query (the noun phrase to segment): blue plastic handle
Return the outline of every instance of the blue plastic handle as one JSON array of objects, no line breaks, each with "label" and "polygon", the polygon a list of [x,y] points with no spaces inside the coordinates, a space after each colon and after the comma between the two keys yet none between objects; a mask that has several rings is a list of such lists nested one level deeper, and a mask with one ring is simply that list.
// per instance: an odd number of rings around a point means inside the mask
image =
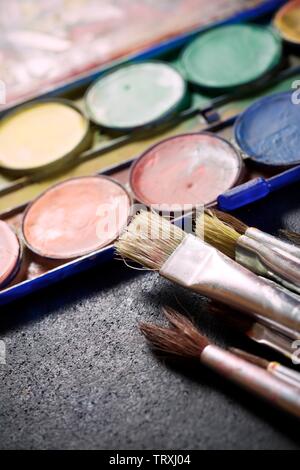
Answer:
[{"label": "blue plastic handle", "polygon": [[231,211],[252,203],[265,197],[271,192],[275,191],[296,182],[300,181],[300,166],[293,168],[271,178],[267,179],[260,177],[238,186],[222,194],[218,198],[218,206],[220,210],[227,211]]},{"label": "blue plastic handle", "polygon": [[218,198],[218,206],[220,210],[225,211],[230,211],[246,205],[263,198],[269,194],[270,190],[267,181],[263,178],[258,178],[245,183],[240,185],[222,194]]},{"label": "blue plastic handle", "polygon": [[280,189],[289,185],[296,182],[300,181],[300,166],[297,166],[280,174],[269,179],[268,182],[271,191],[274,191]]}]

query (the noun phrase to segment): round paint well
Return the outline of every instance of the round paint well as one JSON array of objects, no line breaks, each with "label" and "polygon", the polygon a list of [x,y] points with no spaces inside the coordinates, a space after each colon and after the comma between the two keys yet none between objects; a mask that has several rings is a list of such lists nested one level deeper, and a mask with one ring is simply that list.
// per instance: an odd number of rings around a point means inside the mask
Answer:
[{"label": "round paint well", "polygon": [[280,9],[275,16],[274,21],[274,25],[283,39],[293,44],[300,45],[300,0],[294,0],[289,2]]},{"label": "round paint well", "polygon": [[194,206],[202,204],[206,205],[215,201],[220,194],[234,186],[239,179],[243,165],[240,156],[233,146],[223,139],[212,134],[206,133],[197,133],[181,135],[165,140],[146,151],[137,161],[132,168],[130,177],[131,187],[137,200],[147,205],[156,204],[176,204],[181,205],[188,204]]},{"label": "round paint well", "polygon": [[46,258],[67,260],[76,258],[96,251],[114,241],[126,224],[129,216],[131,203],[129,195],[121,185],[111,179],[101,176],[92,176],[71,179],[50,188],[31,204],[25,213],[23,221],[23,236],[26,244],[35,253]]},{"label": "round paint well", "polygon": [[89,116],[95,123],[105,128],[118,131],[126,131],[150,125],[173,114],[184,105],[187,98],[187,86],[181,75],[172,67],[166,64],[158,62],[146,62],[124,66],[100,78],[88,91],[86,95],[86,105]]},{"label": "round paint well", "polygon": [[9,225],[3,221],[0,221],[0,288],[2,288],[10,282],[17,273],[19,267],[21,252],[20,244],[18,239],[16,235]]},{"label": "round paint well", "polygon": [[0,168],[16,173],[29,173],[57,165],[63,161],[74,156],[88,146],[89,136],[89,121],[78,109],[68,102],[63,100],[49,100],[26,105],[21,107],[4,117],[0,124]]},{"label": "round paint well", "polygon": [[184,50],[181,59],[188,80],[198,86],[218,90],[224,90],[248,84],[255,81],[276,67],[281,60],[282,48],[280,37],[269,28],[255,25],[238,24],[215,28],[202,34]]},{"label": "round paint well", "polygon": [[263,98],[257,101],[244,111],[238,119],[234,129],[235,139],[240,148],[254,161],[263,165],[278,166],[292,166],[300,163],[300,106],[293,103],[293,96],[292,92],[284,92],[271,95]]}]

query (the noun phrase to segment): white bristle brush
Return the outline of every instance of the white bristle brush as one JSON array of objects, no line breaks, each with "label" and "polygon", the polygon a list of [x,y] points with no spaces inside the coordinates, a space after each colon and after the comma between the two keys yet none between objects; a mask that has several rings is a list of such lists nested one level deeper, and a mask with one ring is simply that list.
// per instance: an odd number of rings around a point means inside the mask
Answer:
[{"label": "white bristle brush", "polygon": [[258,315],[271,320],[299,333],[300,331],[300,304],[295,298],[278,289],[235,262],[211,246],[192,235],[188,235],[183,231],[155,213],[143,211],[135,217],[116,243],[117,252],[124,258],[133,260],[148,268],[156,270],[164,277],[186,288],[221,302],[252,315]]}]

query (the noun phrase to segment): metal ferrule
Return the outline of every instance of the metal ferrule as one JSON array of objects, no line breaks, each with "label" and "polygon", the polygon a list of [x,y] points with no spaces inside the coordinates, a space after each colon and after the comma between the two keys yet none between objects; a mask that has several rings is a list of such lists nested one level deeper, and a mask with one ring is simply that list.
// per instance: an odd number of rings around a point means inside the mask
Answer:
[{"label": "metal ferrule", "polygon": [[274,406],[284,410],[300,418],[300,397],[299,388],[291,386],[263,369],[231,353],[213,345],[209,345],[203,351],[201,355],[201,362],[207,366],[220,374],[227,379],[237,384],[243,388],[264,399],[269,402]]},{"label": "metal ferrule", "polygon": [[300,375],[298,372],[284,366],[276,362],[271,362],[268,367],[268,371],[282,380],[283,380],[293,386],[296,387],[300,388]]},{"label": "metal ferrule", "polygon": [[236,245],[235,258],[238,263],[249,269],[257,274],[267,277],[281,284],[290,289],[300,293],[300,260],[288,253],[278,248],[273,249],[273,246],[265,242],[255,240],[247,235],[242,235],[239,239]]},{"label": "metal ferrule", "polygon": [[252,315],[256,318],[257,314],[283,325],[292,330],[300,332],[300,304],[295,298],[270,285],[268,282],[241,266],[198,238],[188,235],[170,257],[160,270],[161,275],[193,291],[206,296]]},{"label": "metal ferrule", "polygon": [[257,343],[264,345],[278,352],[283,355],[287,358],[292,361],[294,352],[292,345],[295,340],[288,338],[277,331],[275,333],[274,329],[269,328],[260,323],[256,322],[250,329],[246,334]]},{"label": "metal ferrule", "polygon": [[299,260],[299,270],[300,268],[300,248],[293,244],[282,240],[276,237],[262,231],[258,229],[250,227],[246,230],[245,235],[246,235],[256,241],[266,245],[275,250],[279,250],[291,255]]},{"label": "metal ferrule", "polygon": [[298,333],[294,330],[293,330],[275,322],[274,321],[261,316],[262,315],[256,315],[256,320],[262,325],[285,337],[287,341],[291,343],[297,340],[300,340],[300,333]]},{"label": "metal ferrule", "polygon": [[[269,320],[267,320],[258,315],[257,314],[257,319],[262,323],[264,324],[270,328],[283,335],[287,338],[287,340],[293,341],[298,340],[300,339],[300,334],[273,321]],[[297,300],[300,304],[300,295],[292,291],[277,283],[270,279],[264,277],[263,279],[269,283],[272,286],[278,289]]]},{"label": "metal ferrule", "polygon": [[271,285],[279,289],[284,292],[293,297],[299,302],[300,302],[300,295],[297,293],[288,289],[282,285],[270,279],[264,277],[263,279],[264,279]]}]

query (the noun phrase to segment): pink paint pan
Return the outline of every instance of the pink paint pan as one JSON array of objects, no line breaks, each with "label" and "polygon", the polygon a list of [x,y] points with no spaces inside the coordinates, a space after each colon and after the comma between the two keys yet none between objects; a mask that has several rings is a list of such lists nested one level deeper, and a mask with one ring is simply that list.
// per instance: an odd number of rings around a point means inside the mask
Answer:
[{"label": "pink paint pan", "polygon": [[120,184],[109,178],[102,176],[91,176],[71,179],[54,186],[42,194],[29,206],[24,215],[22,228],[25,243],[34,253],[45,258],[60,260],[74,259],[96,251],[108,245],[116,239],[121,231],[126,225],[130,214],[131,200],[126,190]]},{"label": "pink paint pan", "polygon": [[149,205],[159,204],[176,205],[208,205],[214,203],[219,195],[234,186],[240,180],[243,164],[241,156],[229,142],[213,134],[207,133],[193,133],[176,136],[158,143],[149,149],[136,161],[131,170],[130,182],[135,198],[142,203]]},{"label": "pink paint pan", "polygon": [[7,223],[0,221],[0,288],[7,286],[13,279],[19,270],[21,257],[21,248],[20,243],[17,236]]}]

